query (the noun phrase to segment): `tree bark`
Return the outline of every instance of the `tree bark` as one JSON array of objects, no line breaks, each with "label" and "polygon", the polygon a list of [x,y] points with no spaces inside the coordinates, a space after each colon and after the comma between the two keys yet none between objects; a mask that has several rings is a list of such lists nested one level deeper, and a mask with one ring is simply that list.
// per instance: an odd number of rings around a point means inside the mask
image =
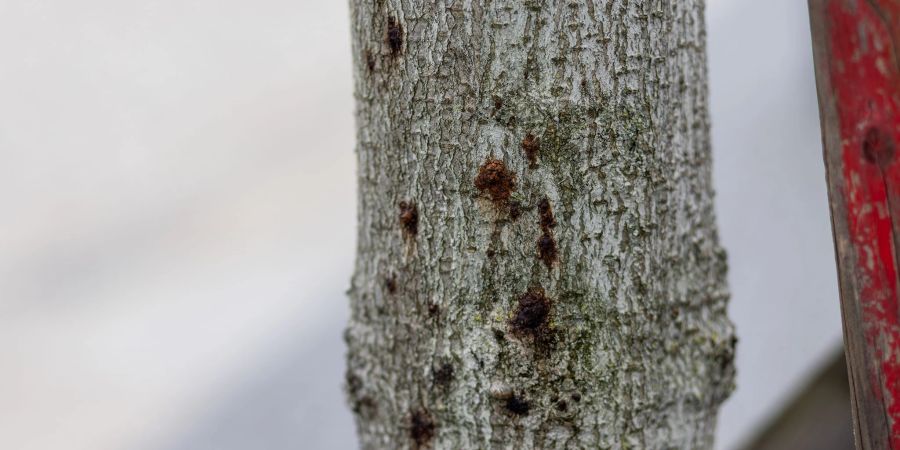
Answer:
[{"label": "tree bark", "polygon": [[363,448],[471,449],[494,448],[711,448],[718,407],[733,389],[735,332],[726,315],[726,255],[719,245],[713,212],[703,6],[702,0],[468,1],[351,0],[358,143],[358,254],[350,292],[352,315],[345,337],[349,348],[346,388]]}]

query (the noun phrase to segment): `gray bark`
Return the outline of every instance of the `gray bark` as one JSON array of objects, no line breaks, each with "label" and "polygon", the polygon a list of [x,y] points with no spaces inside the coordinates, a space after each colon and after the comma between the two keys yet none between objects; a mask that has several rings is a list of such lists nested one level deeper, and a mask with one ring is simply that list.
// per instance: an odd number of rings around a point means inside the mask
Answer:
[{"label": "gray bark", "polygon": [[733,388],[734,332],[726,313],[725,255],[718,242],[712,199],[703,6],[702,0],[467,0],[351,0],[358,143],[358,254],[350,292],[352,317],[345,335],[349,351],[346,388],[363,448],[481,449],[488,448],[711,448],[718,407]]}]

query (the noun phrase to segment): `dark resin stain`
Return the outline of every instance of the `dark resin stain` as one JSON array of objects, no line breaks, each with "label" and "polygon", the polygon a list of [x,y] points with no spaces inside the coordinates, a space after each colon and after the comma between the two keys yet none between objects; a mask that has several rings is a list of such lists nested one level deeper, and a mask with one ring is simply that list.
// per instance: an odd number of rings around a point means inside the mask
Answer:
[{"label": "dark resin stain", "polygon": [[385,287],[387,290],[389,294],[395,294],[397,290],[397,285],[396,278],[393,274],[389,276],[385,277]]},{"label": "dark resin stain", "polygon": [[423,409],[418,409],[412,412],[410,419],[410,436],[414,443],[414,448],[418,449],[427,447],[433,438],[436,426],[429,413]]},{"label": "dark resin stain", "polygon": [[516,186],[516,177],[514,173],[508,170],[504,162],[497,159],[490,158],[483,163],[474,181],[475,187],[485,194],[490,197],[495,204],[502,204],[507,202]]},{"label": "dark resin stain", "polygon": [[535,288],[527,292],[519,298],[515,316],[510,320],[510,325],[514,332],[521,334],[524,333],[533,333],[546,325],[550,314],[551,304],[545,295],[543,289]]},{"label": "dark resin stain", "polygon": [[453,366],[449,363],[443,363],[438,368],[433,371],[433,375],[434,383],[439,386],[444,387],[449,386],[454,379],[455,375]]},{"label": "dark resin stain", "polygon": [[387,42],[392,56],[396,57],[401,53],[403,46],[403,28],[395,17],[389,17],[387,23]]},{"label": "dark resin stain", "polygon": [[558,253],[555,240],[550,233],[544,232],[538,240],[537,244],[539,257],[544,263],[548,269],[552,267],[553,263],[557,261],[558,257]]},{"label": "dark resin stain", "polygon": [[522,203],[516,200],[511,200],[509,203],[509,215],[511,220],[517,220],[521,216],[522,212]]},{"label": "dark resin stain", "polygon": [[531,347],[536,358],[548,358],[554,351],[559,338],[558,333],[551,326],[552,302],[545,294],[543,289],[539,287],[533,287],[519,297],[517,305],[509,322],[509,331],[518,339],[520,343]]},{"label": "dark resin stain", "polygon": [[538,254],[538,258],[542,260],[549,270],[558,259],[558,252],[552,229],[557,225],[553,214],[551,205],[548,199],[544,197],[538,204],[539,223],[542,233],[537,242]]},{"label": "dark resin stain", "polygon": [[399,204],[400,213],[399,214],[399,220],[402,228],[405,234],[410,237],[414,237],[418,231],[418,223],[419,217],[416,205],[411,202],[401,201]]},{"label": "dark resin stain", "polygon": [[515,394],[511,394],[506,398],[504,406],[506,410],[513,414],[520,416],[528,415],[530,411],[530,404],[527,400],[520,396]]},{"label": "dark resin stain", "polygon": [[540,225],[543,231],[547,231],[551,228],[555,227],[556,223],[555,219],[553,215],[552,208],[548,199],[544,198],[538,202],[538,209],[540,221]]}]

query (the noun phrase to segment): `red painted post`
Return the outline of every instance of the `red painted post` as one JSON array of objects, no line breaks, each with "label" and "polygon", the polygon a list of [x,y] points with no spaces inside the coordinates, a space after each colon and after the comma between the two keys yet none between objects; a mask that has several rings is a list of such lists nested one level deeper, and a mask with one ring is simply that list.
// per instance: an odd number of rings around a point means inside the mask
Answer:
[{"label": "red painted post", "polygon": [[900,0],[809,0],[822,133],[841,295],[841,307],[857,449],[900,449],[900,312],[898,298],[898,251],[900,247],[900,157],[895,154],[900,137],[900,12]]}]

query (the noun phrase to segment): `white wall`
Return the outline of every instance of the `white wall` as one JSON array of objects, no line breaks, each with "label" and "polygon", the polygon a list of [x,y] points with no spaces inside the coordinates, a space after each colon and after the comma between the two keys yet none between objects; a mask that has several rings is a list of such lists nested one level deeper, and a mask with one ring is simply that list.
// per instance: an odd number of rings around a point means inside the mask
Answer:
[{"label": "white wall", "polygon": [[760,0],[749,2],[718,0],[709,3],[708,13],[711,90],[711,111],[713,122],[714,171],[721,236],[729,253],[731,298],[730,313],[736,323],[740,341],[737,354],[738,389],[722,410],[719,427],[720,442],[729,446],[741,440],[782,404],[801,383],[841,346],[841,328],[836,273],[819,128],[806,1]]}]

